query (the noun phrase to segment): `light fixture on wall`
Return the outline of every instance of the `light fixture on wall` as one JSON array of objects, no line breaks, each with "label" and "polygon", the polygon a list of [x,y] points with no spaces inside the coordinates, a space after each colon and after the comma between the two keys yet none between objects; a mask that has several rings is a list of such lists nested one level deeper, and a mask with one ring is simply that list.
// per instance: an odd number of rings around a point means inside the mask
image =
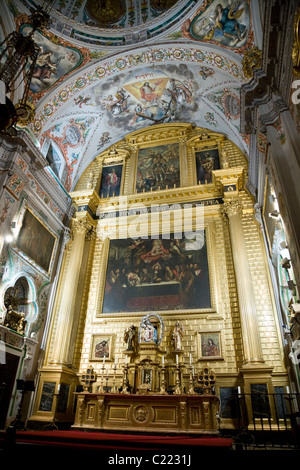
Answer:
[{"label": "light fixture on wall", "polygon": [[[48,24],[50,18],[49,13],[49,3],[45,10],[39,7],[29,16],[28,21],[32,29],[27,36],[23,35],[20,31],[15,31],[9,34],[0,45],[0,81],[5,95],[0,97],[0,134],[12,136],[16,135],[16,130],[14,126],[18,123],[25,125],[31,122],[35,113],[35,107],[28,99],[31,81],[40,49],[35,43],[33,37],[36,30],[45,28]],[[24,90],[22,98],[16,105],[6,96],[15,91],[17,85],[21,78],[24,84]]]}]

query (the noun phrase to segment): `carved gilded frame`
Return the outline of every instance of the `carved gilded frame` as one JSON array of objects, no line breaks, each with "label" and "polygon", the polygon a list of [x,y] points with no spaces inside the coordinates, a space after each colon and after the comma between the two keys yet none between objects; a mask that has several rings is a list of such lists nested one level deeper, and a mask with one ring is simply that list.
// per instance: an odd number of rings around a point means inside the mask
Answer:
[{"label": "carved gilded frame", "polygon": [[[118,165],[122,165],[122,173],[120,187],[120,197],[124,192],[124,186],[126,170],[126,163],[129,155],[127,150],[114,147],[113,148],[105,152],[97,157],[97,159],[101,167],[101,170],[99,174],[97,186],[98,192],[100,195],[103,167]],[[109,200],[112,196],[108,197]]]},{"label": "carved gilded frame", "polygon": [[[133,190],[133,194],[144,194],[137,191],[137,174],[139,159],[139,152],[144,149],[149,149],[159,147],[167,146],[173,144],[178,144],[179,162],[179,187],[182,187],[182,177],[183,171],[182,154],[181,150],[180,145],[177,138],[165,139],[161,140],[158,142],[153,142],[141,145],[137,148],[135,156],[134,167]],[[162,187],[154,192],[162,190],[173,189],[171,188],[164,188]]]},{"label": "carved gilded frame", "polygon": [[[220,330],[206,330],[208,331],[203,330],[203,331],[197,333],[197,349],[198,361],[211,361],[224,360],[223,353],[222,335]],[[212,344],[209,343],[211,340]]]},{"label": "carved gilded frame", "polygon": [[[199,135],[191,139],[187,142],[187,153],[189,176],[189,181],[190,185],[195,186],[204,186],[204,184],[200,184],[197,180],[197,176],[196,153],[201,152],[207,150],[213,150],[217,149],[219,155],[220,169],[224,168],[225,158],[223,151],[224,136],[209,132],[204,131]],[[205,186],[210,187],[215,186],[213,181],[210,183],[206,183]]]},{"label": "carved gilded frame", "polygon": [[[113,335],[107,334],[108,335],[102,334],[93,334],[90,349],[90,353],[89,357],[90,361],[112,361],[113,355],[114,339]],[[103,359],[105,355],[105,360]]]},{"label": "carved gilded frame", "polygon": [[[205,231],[208,267],[209,286],[210,292],[211,305],[209,308],[183,309],[179,311],[181,315],[190,314],[209,313],[216,313],[217,305],[217,297],[216,293],[217,283],[217,274],[216,270],[217,262],[214,245],[215,245],[213,238],[213,219],[205,221],[202,229]],[[110,243],[110,237],[106,237],[105,239],[99,241],[102,245],[102,252],[101,261],[98,274],[98,298],[96,315],[96,319],[111,317],[127,316],[132,317],[143,315],[151,312],[151,308],[149,311],[121,312],[117,312],[103,313],[103,305],[109,253]],[[178,310],[174,309],[164,310],[159,311],[159,314],[173,316],[178,314]],[[146,236],[149,227],[146,223],[141,230],[141,236]],[[165,233],[161,223],[156,235],[162,235]],[[193,230],[195,227],[195,221],[193,221]],[[175,227],[171,227],[170,233],[174,233],[171,230]],[[130,217],[124,217],[124,219],[128,219]]]}]

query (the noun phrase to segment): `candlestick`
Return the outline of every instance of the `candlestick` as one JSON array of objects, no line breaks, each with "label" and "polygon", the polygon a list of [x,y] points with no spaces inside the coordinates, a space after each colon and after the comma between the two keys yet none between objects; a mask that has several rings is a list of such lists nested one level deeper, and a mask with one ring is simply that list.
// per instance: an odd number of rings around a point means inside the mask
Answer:
[{"label": "candlestick", "polygon": [[128,371],[127,358],[127,354],[126,357],[126,363],[124,367],[124,371],[123,380],[122,390],[121,393],[124,394],[129,394],[129,392],[127,388],[128,378]]},{"label": "candlestick", "polygon": [[105,355],[104,353],[103,360],[103,364],[105,364]]},{"label": "candlestick", "polygon": [[177,395],[183,393],[181,392],[180,381],[180,374],[178,360],[177,362],[178,357],[176,354],[176,363],[177,361],[176,370],[176,384],[174,394],[176,394]]},{"label": "candlestick", "polygon": [[188,394],[195,394],[196,392],[194,390],[194,374],[193,369],[194,369],[190,364],[190,385],[189,389]]},{"label": "candlestick", "polygon": [[[167,394],[166,389],[165,371],[165,369],[164,365],[163,363],[161,374],[161,379],[160,394],[166,395]],[[161,358],[164,359],[164,357]]]},{"label": "candlestick", "polygon": [[192,364],[192,354],[190,352],[190,364]]}]

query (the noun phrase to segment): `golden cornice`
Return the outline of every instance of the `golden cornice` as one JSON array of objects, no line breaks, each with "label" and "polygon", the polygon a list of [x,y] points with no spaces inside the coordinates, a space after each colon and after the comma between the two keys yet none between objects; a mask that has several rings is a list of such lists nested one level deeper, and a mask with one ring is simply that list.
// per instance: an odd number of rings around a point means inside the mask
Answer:
[{"label": "golden cornice", "polygon": [[140,145],[144,146],[148,144],[151,145],[158,142],[164,141],[164,142],[184,137],[187,137],[188,133],[193,129],[193,125],[188,123],[179,123],[175,124],[168,123],[170,124],[158,125],[153,125],[146,129],[142,129],[129,134],[125,138],[129,145]]},{"label": "golden cornice", "polygon": [[[213,183],[217,191],[224,192],[224,197],[228,196],[224,190],[225,187],[232,186],[236,186],[235,192],[243,189],[245,176],[243,167],[236,167],[234,168],[229,168],[217,170],[213,171]],[[233,188],[229,194],[232,194]]]},{"label": "golden cornice", "polygon": [[95,214],[98,206],[101,200],[99,196],[95,191],[94,189],[84,189],[86,190],[75,191],[70,193],[72,200],[76,205],[79,209],[80,206],[86,207],[87,205],[91,211]]},{"label": "golden cornice", "polygon": [[214,184],[207,184],[205,185],[201,185],[168,189],[160,190],[154,192],[140,193],[121,197],[99,198],[99,206],[106,211],[109,210],[113,210],[125,203],[129,205],[140,203],[146,205],[157,204],[173,204],[179,201],[183,203],[188,202],[205,200],[210,199],[214,199],[222,197],[222,191],[216,190]]},{"label": "golden cornice", "polygon": [[187,140],[187,144],[188,146],[193,148],[197,148],[217,146],[221,143],[223,143],[225,139],[224,135],[203,129],[198,128],[198,134],[194,136]]},{"label": "golden cornice", "polygon": [[130,155],[130,149],[128,148],[124,148],[120,145],[121,143],[117,144],[119,145],[114,145],[103,152],[96,157],[96,159],[99,164],[103,164],[103,163],[105,159],[105,163],[114,163],[119,160],[122,161],[126,160]]}]

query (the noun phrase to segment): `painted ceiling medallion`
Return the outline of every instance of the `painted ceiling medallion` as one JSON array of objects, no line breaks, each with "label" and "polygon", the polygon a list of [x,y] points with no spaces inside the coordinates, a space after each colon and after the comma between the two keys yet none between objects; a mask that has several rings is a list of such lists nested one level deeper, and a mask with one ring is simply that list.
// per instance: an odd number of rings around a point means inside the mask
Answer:
[{"label": "painted ceiling medallion", "polygon": [[88,16],[93,20],[100,26],[108,26],[118,22],[125,16],[126,12],[126,3],[122,0],[87,0],[86,6],[85,6]]}]

